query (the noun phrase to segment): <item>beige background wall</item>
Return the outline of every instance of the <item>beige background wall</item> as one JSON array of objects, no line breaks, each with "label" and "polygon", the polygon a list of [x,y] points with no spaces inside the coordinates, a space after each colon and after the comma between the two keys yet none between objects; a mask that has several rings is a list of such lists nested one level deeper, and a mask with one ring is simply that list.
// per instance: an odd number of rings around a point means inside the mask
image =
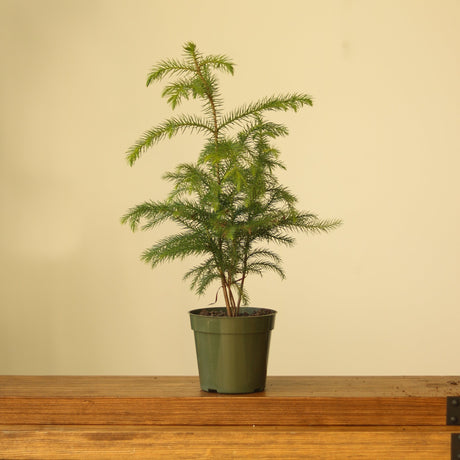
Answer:
[{"label": "beige background wall", "polygon": [[282,177],[297,194],[303,207],[326,217],[342,217],[345,226],[328,236],[299,237],[295,249],[282,251],[288,278],[282,282],[272,275],[252,281],[252,304],[276,308],[280,311],[272,339],[270,374],[458,374],[460,307],[460,133],[460,2],[456,0],[289,0],[177,1],[117,0],[0,0],[1,103],[0,108],[0,373],[55,374],[196,374],[193,340],[186,311],[213,301],[214,292],[199,300],[181,280],[188,262],[164,266],[154,271],[137,259],[141,251],[169,229],[152,234],[133,234],[118,221],[128,207],[145,199],[163,197],[169,187],[159,177],[178,162],[194,157],[201,142],[196,136],[162,143],[130,170],[123,154],[142,132],[171,114],[160,96],[161,86],[145,89],[146,72],[160,58],[180,55],[183,42],[193,39],[204,52],[229,54],[238,65],[235,78],[222,77],[228,108],[273,93],[300,90],[314,95],[314,108],[278,117],[289,125],[291,136],[278,142],[289,170]]}]

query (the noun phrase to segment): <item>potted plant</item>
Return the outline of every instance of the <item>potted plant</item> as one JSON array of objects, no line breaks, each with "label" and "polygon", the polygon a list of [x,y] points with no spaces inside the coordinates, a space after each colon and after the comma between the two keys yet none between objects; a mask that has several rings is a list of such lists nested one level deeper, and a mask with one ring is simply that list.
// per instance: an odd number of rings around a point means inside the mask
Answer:
[{"label": "potted plant", "polygon": [[153,267],[161,263],[192,256],[199,260],[184,276],[196,293],[201,296],[212,284],[217,285],[216,303],[220,293],[226,306],[190,310],[191,325],[194,330],[201,389],[226,393],[244,393],[264,390],[269,342],[276,310],[247,307],[249,299],[246,283],[249,275],[261,275],[268,270],[284,278],[280,257],[269,247],[270,243],[292,246],[294,242],[291,232],[326,232],[340,225],[340,220],[321,220],[314,214],[296,209],[296,196],[277,179],[277,170],[285,168],[271,140],[288,134],[286,126],[265,119],[268,112],[294,110],[313,105],[311,97],[301,92],[267,97],[225,113],[216,72],[222,71],[233,75],[234,65],[225,55],[202,55],[193,42],[183,45],[184,59],[162,59],[148,74],[147,85],[167,77],[171,79],[162,93],[173,110],[185,100],[192,98],[202,101],[201,114],[183,114],[169,118],[143,134],[127,153],[128,164],[133,165],[145,151],[160,141],[188,131],[204,135],[205,141],[202,150],[189,162],[180,164],[172,171],[165,174],[164,178],[172,183],[172,189],[166,199],[147,201],[128,210],[121,220],[133,229],[149,230],[166,221],[178,223],[179,231],[159,241],[142,254],[142,259]]}]

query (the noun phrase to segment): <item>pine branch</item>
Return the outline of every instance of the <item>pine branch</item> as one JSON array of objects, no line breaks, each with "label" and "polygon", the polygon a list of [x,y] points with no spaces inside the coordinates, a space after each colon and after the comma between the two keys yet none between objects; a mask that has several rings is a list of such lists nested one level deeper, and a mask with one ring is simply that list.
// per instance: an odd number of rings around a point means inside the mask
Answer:
[{"label": "pine branch", "polygon": [[208,134],[212,134],[213,130],[206,121],[193,115],[181,115],[167,120],[160,125],[145,132],[142,136],[127,152],[127,161],[131,167],[144,151],[165,138],[170,138],[181,132],[190,131],[196,131]]},{"label": "pine branch", "polygon": [[152,82],[160,80],[168,75],[182,75],[185,73],[194,72],[193,66],[186,64],[175,59],[168,59],[160,61],[156,66],[154,66],[151,70],[148,75],[147,79],[146,86],[149,86]]},{"label": "pine branch", "polygon": [[298,229],[302,231],[313,233],[329,232],[337,228],[343,224],[342,220],[338,219],[325,219],[321,220],[317,218],[315,220],[311,220],[307,219],[307,222],[293,226],[292,228],[293,230]]},{"label": "pine branch", "polygon": [[139,227],[141,220],[145,220],[148,222],[148,226],[142,227],[142,230],[153,227],[165,221],[170,218],[170,209],[166,206],[164,204],[151,201],[148,201],[129,209],[121,219],[121,223],[130,225],[132,231],[136,231]]},{"label": "pine branch", "polygon": [[153,268],[161,263],[178,259],[183,259],[188,256],[205,254],[209,252],[205,239],[197,232],[185,232],[169,236],[161,240],[153,246],[144,251],[141,257],[142,261],[149,263]]},{"label": "pine branch", "polygon": [[190,96],[195,99],[199,96],[203,97],[204,93],[204,89],[201,80],[197,78],[190,79],[181,79],[176,81],[165,87],[162,93],[162,97],[169,96],[167,101],[171,106],[174,110],[176,106],[180,104],[183,98],[188,100]]},{"label": "pine branch", "polygon": [[254,258],[257,260],[261,258],[267,258],[272,260],[276,263],[281,263],[281,259],[279,255],[268,249],[258,248],[257,248],[249,252],[248,259],[249,260],[250,260]]},{"label": "pine branch", "polygon": [[269,243],[274,243],[286,246],[294,246],[295,240],[293,237],[282,232],[277,229],[272,229],[268,230],[264,229],[264,231],[258,232],[253,239],[253,241],[259,240],[263,240]]},{"label": "pine branch", "polygon": [[240,142],[246,145],[250,142],[254,143],[257,137],[263,136],[267,136],[271,138],[274,138],[288,135],[288,129],[285,125],[277,123],[267,121],[263,121],[260,117],[256,117],[253,122],[247,123],[241,131],[237,135]]},{"label": "pine branch", "polygon": [[289,95],[267,97],[257,102],[239,108],[230,113],[222,119],[218,126],[219,130],[236,125],[241,126],[255,116],[259,116],[263,113],[269,111],[283,111],[294,110],[295,112],[304,105],[313,105],[312,100],[310,96],[303,94],[287,94]]},{"label": "pine branch", "polygon": [[267,261],[259,261],[257,262],[249,263],[247,267],[247,274],[256,274],[263,277],[263,273],[268,270],[273,272],[277,274],[283,279],[285,279],[285,274],[281,267],[278,264]]},{"label": "pine branch", "polygon": [[215,262],[212,256],[199,265],[192,268],[184,275],[183,279],[185,280],[192,279],[191,288],[199,295],[205,294],[204,293],[209,286],[209,285],[220,278],[219,274],[217,272]]},{"label": "pine branch", "polygon": [[270,209],[276,209],[276,206],[281,205],[285,205],[289,208],[293,207],[297,201],[296,196],[292,194],[288,188],[277,184],[274,186],[267,190],[267,199],[266,206],[267,210]]},{"label": "pine branch", "polygon": [[211,67],[215,69],[224,71],[230,73],[232,76],[234,73],[234,68],[235,64],[225,55],[210,55],[201,60],[201,64],[206,67]]},{"label": "pine branch", "polygon": [[173,189],[168,196],[168,200],[178,200],[184,195],[191,195],[196,194],[201,197],[208,193],[212,185],[212,178],[210,174],[197,165],[187,163],[178,165],[175,171],[166,173],[163,178],[175,184]]}]

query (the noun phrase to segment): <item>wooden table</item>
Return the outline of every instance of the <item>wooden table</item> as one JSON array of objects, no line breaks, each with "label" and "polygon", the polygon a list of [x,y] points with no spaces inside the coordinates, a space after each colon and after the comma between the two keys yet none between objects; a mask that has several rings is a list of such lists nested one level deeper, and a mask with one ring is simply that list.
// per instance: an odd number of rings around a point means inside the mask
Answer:
[{"label": "wooden table", "polygon": [[314,460],[333,459],[412,460],[447,460],[460,457],[460,377],[268,377],[266,392],[247,395],[222,395],[200,391],[197,377],[142,377],[0,376],[0,459],[145,459],[204,459],[308,458]]}]

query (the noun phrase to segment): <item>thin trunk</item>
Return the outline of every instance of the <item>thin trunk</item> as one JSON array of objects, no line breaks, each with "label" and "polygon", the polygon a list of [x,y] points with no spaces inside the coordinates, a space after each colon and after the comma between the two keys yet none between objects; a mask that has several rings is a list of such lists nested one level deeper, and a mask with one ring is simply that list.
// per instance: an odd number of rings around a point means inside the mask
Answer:
[{"label": "thin trunk", "polygon": [[244,285],[247,274],[247,266],[248,256],[250,248],[250,243],[249,239],[246,239],[246,242],[244,250],[245,250],[245,254],[243,263],[243,267],[241,280],[239,290],[239,294],[237,306],[237,314],[239,314],[239,311],[241,303],[244,290]]},{"label": "thin trunk", "polygon": [[[219,131],[217,115],[217,111],[212,90],[209,86],[206,80],[201,71],[201,68],[195,55],[193,56],[196,72],[199,77],[204,84],[206,96],[209,102],[211,109],[212,113],[213,133],[214,143],[216,147],[219,145]],[[220,186],[221,182],[220,173],[220,167],[218,162],[215,166],[217,182]]]},{"label": "thin trunk", "polygon": [[232,313],[231,307],[227,290],[226,280],[225,279],[225,275],[222,274],[221,276],[221,280],[222,288],[224,296],[226,307],[227,312],[227,316],[233,316]]},{"label": "thin trunk", "polygon": [[239,288],[239,293],[237,307],[237,314],[239,314],[240,307],[242,299],[243,292],[246,275],[244,272],[241,279],[241,282]]},{"label": "thin trunk", "polygon": [[228,288],[229,292],[229,298],[231,306],[232,314],[232,316],[237,316],[237,308],[236,304],[232,290],[232,281],[230,277],[229,280]]},{"label": "thin trunk", "polygon": [[207,82],[201,71],[201,68],[195,56],[193,56],[196,71],[199,77],[204,84],[206,89],[205,92],[210,104],[212,113],[214,129],[214,141],[217,146],[218,144],[218,132],[219,132],[217,120],[217,112],[213,95],[212,90],[207,83]]},{"label": "thin trunk", "polygon": [[[200,65],[195,55],[193,55],[196,73],[203,83],[205,88],[205,93],[211,107],[213,128],[213,138],[216,149],[219,144],[219,132],[217,111],[212,88],[208,83],[202,72]],[[228,316],[234,316],[237,309],[231,288],[231,280],[228,284],[224,273],[221,273],[221,282]],[[217,182],[219,186],[221,185],[220,168],[219,162],[215,166],[215,173]],[[222,253],[223,240],[219,237],[219,249]],[[218,192],[218,198],[220,203],[220,192]]]}]

